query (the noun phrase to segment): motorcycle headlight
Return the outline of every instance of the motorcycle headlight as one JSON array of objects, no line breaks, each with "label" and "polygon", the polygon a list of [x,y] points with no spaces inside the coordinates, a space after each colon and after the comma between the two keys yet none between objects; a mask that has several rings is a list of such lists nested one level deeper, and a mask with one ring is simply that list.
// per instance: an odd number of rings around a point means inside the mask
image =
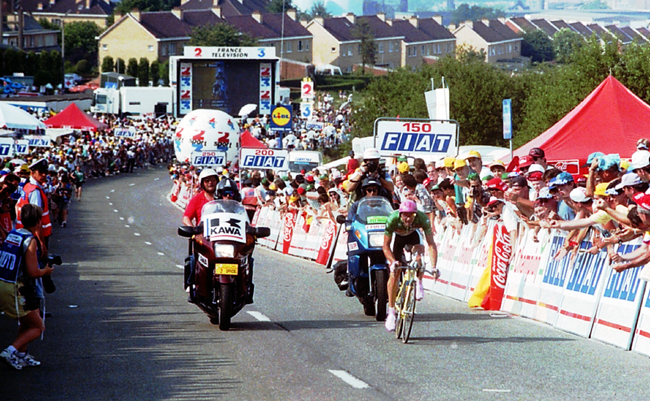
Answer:
[{"label": "motorcycle headlight", "polygon": [[372,247],[382,247],[384,242],[384,234],[382,233],[376,233],[372,234],[369,234],[369,245]]},{"label": "motorcycle headlight", "polygon": [[233,245],[227,244],[215,244],[214,247],[214,252],[216,257],[221,258],[233,258],[234,256],[235,248]]}]

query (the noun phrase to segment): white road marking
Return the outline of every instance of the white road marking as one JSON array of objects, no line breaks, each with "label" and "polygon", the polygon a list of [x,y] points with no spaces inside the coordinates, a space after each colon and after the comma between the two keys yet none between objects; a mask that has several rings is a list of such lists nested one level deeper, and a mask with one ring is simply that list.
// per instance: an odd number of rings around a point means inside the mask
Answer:
[{"label": "white road marking", "polygon": [[508,389],[507,389],[482,389],[483,392],[501,393],[508,393],[512,391]]},{"label": "white road marking", "polygon": [[113,212],[118,213],[118,210],[116,209],[113,210],[115,211]]},{"label": "white road marking", "polygon": [[131,184],[128,185],[130,186],[135,186],[135,183],[131,183]]},{"label": "white road marking", "polygon": [[119,217],[119,219],[123,221],[124,219],[124,217]]},{"label": "white road marking", "polygon": [[130,225],[125,225],[126,228],[130,228]]},{"label": "white road marking", "polygon": [[106,199],[110,199],[110,197],[108,196],[106,196]]},{"label": "white road marking", "polygon": [[115,189],[114,189],[110,191],[112,192],[110,193],[114,193],[115,191]]},{"label": "white road marking", "polygon": [[159,179],[160,178],[155,178],[154,181],[158,181]]},{"label": "white road marking", "polygon": [[152,243],[147,241],[145,241],[145,244],[148,245],[152,245]]},{"label": "white road marking", "polygon": [[159,254],[157,255],[164,256],[164,253],[162,252],[156,252]]},{"label": "white road marking", "polygon": [[184,269],[184,266],[180,265],[177,264],[176,267],[180,269]]},{"label": "white road marking", "polygon": [[356,378],[350,374],[344,371],[340,370],[327,370],[331,373],[353,387],[359,389],[368,388],[369,386],[368,384]]},{"label": "white road marking", "polygon": [[134,233],[135,236],[140,236],[140,234],[138,233]]},{"label": "white road marking", "polygon": [[109,205],[111,206],[114,204],[111,202],[109,202]]},{"label": "white road marking", "polygon": [[270,322],[271,320],[266,316],[259,312],[255,311],[247,311],[248,314],[252,316],[259,321],[264,322]]}]

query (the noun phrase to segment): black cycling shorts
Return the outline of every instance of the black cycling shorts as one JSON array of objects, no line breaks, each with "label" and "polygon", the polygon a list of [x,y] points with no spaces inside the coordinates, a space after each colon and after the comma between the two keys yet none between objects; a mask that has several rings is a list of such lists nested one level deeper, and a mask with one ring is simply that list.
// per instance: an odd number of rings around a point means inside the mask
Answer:
[{"label": "black cycling shorts", "polygon": [[396,234],[394,236],[393,253],[396,260],[402,265],[403,259],[403,250],[406,245],[417,245],[421,244],[421,239],[419,234],[417,230],[410,234],[403,236]]}]

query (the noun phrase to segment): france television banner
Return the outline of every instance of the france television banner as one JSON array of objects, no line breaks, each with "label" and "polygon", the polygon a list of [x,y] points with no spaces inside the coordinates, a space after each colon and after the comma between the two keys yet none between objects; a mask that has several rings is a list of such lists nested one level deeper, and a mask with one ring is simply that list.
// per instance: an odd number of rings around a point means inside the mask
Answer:
[{"label": "france television banner", "polygon": [[397,153],[417,157],[426,155],[430,158],[436,156],[457,155],[458,124],[453,121],[417,120],[376,119],[375,124],[375,146],[383,156],[389,156]]},{"label": "france television banner", "polygon": [[131,128],[115,128],[114,131],[114,136],[117,137],[129,138],[133,139],[136,135],[136,131],[134,127],[129,127]]},{"label": "france television banner", "polygon": [[29,154],[29,140],[23,139],[21,140],[15,140],[13,147],[13,153],[16,155],[22,155]]},{"label": "france television banner", "polygon": [[252,149],[242,148],[240,151],[240,169],[261,169],[284,170],[288,170],[288,165],[289,155],[287,150],[265,149]]},{"label": "france television banner", "polygon": [[208,150],[204,150],[199,152],[192,152],[191,157],[191,165],[198,167],[221,167],[226,165],[226,152],[222,151],[214,150],[210,151]]},{"label": "france television banner", "polygon": [[24,136],[24,138],[29,141],[29,146],[32,147],[51,147],[51,139],[49,136],[45,135],[28,135]]}]

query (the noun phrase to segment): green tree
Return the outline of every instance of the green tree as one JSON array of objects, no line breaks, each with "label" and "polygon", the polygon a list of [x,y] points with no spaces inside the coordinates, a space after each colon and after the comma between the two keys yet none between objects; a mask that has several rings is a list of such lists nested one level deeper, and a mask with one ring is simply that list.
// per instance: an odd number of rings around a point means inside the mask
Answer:
[{"label": "green tree", "polygon": [[53,50],[50,54],[51,58],[51,62],[50,69],[52,76],[51,80],[53,85],[57,85],[62,84],[64,79],[63,74],[64,72],[62,56],[59,51]]},{"label": "green tree", "polygon": [[504,12],[500,10],[488,7],[483,7],[475,5],[470,7],[468,4],[460,4],[452,13],[452,18],[451,16],[452,23],[457,24],[467,21],[474,21],[484,19],[494,19],[505,16]]},{"label": "green tree", "polygon": [[84,76],[90,74],[92,70],[92,66],[88,60],[80,60],[75,66],[75,72],[80,75]]},{"label": "green tree", "polygon": [[98,59],[98,42],[95,38],[100,34],[102,30],[95,22],[82,21],[80,22],[74,22],[65,24],[64,28],[65,32],[65,36],[64,43],[66,60],[70,60],[73,64],[81,60],[86,60],[91,67],[97,65]]},{"label": "green tree", "polygon": [[136,58],[130,58],[128,61],[127,69],[126,70],[126,74],[132,77],[137,77],[138,75],[138,62]]},{"label": "green tree", "polygon": [[149,60],[143,56],[138,63],[138,75],[137,75],[139,82],[139,86],[144,87],[149,86],[150,66]]},{"label": "green tree", "polygon": [[553,44],[555,55],[555,59],[557,62],[562,64],[569,63],[573,54],[580,50],[586,43],[585,39],[578,33],[567,28],[563,28],[554,34],[553,39]]},{"label": "green tree", "polygon": [[112,57],[111,56],[107,56],[102,59],[102,63],[101,70],[103,72],[113,72],[114,70],[114,62]]},{"label": "green tree", "polygon": [[19,50],[15,50],[10,48],[5,51],[4,57],[5,71],[6,74],[10,75],[16,72],[24,72],[24,63],[25,59],[24,52]]},{"label": "green tree", "polygon": [[153,86],[157,86],[159,85],[160,77],[160,64],[158,60],[155,60],[151,63],[150,68],[150,76],[153,83]]},{"label": "green tree", "polygon": [[291,0],[270,0],[266,8],[266,11],[270,13],[280,13],[285,12],[290,9],[293,8],[297,8],[293,5]]},{"label": "green tree", "polygon": [[365,20],[359,20],[352,32],[352,36],[356,39],[360,40],[360,52],[362,63],[362,73],[365,73],[365,65],[374,65],[376,58],[376,46],[373,33],[369,23]]},{"label": "green tree", "polygon": [[473,60],[485,62],[487,59],[487,55],[484,49],[479,50],[472,46],[468,44],[463,44],[456,47],[456,58],[462,63],[467,63]]},{"label": "green tree", "polygon": [[39,57],[35,52],[31,51],[27,54],[26,58],[25,69],[24,71],[26,76],[34,76],[34,75],[38,69],[39,65],[38,66]]},{"label": "green tree", "polygon": [[124,74],[126,72],[125,61],[121,58],[117,58],[115,65],[115,71],[120,74]]},{"label": "green tree", "polygon": [[169,86],[170,83],[169,78],[169,60],[164,61],[160,66],[160,74],[162,78],[164,87],[165,86]]},{"label": "green tree", "polygon": [[198,26],[193,29],[188,44],[190,46],[230,46],[234,47],[247,46],[257,46],[257,41],[246,34],[240,32],[234,27],[225,23],[220,24],[214,24]]},{"label": "green tree", "polygon": [[312,19],[318,17],[327,18],[331,18],[332,14],[327,11],[325,4],[323,0],[316,0],[307,14]]},{"label": "green tree", "polygon": [[521,55],[525,57],[530,57],[533,62],[539,62],[552,61],[554,58],[554,49],[552,40],[540,29],[524,34],[521,49]]},{"label": "green tree", "polygon": [[38,71],[34,75],[34,84],[37,86],[45,85],[52,82],[53,75],[52,70],[53,61],[51,53],[46,51],[44,51],[39,54],[38,59]]}]

